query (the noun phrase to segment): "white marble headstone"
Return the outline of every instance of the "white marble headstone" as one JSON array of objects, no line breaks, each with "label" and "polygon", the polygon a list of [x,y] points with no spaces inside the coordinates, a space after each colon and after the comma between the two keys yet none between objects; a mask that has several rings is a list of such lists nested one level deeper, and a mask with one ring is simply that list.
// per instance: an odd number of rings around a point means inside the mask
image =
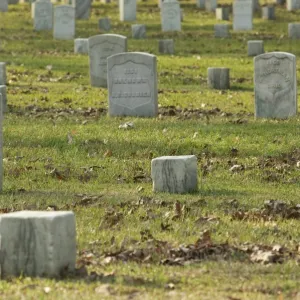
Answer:
[{"label": "white marble headstone", "polygon": [[297,111],[297,91],[296,68],[296,58],[293,54],[282,52],[270,52],[254,57],[254,74],[255,96],[255,116],[265,118],[287,118],[296,115]]},{"label": "white marble headstone", "polygon": [[152,117],[156,116],[158,111],[157,90],[157,63],[156,56],[148,53],[132,52],[130,53],[123,53],[111,56],[107,59],[108,63],[108,81],[109,103],[109,116],[129,116]]},{"label": "white marble headstone", "polygon": [[252,21],[253,15],[253,2],[250,0],[239,0],[234,2],[233,7],[233,29],[234,31],[245,30],[252,30],[253,24],[253,19]]},{"label": "white marble headstone", "polygon": [[174,0],[167,0],[162,3],[161,9],[161,13],[162,31],[181,31],[181,16],[180,5],[178,1]]},{"label": "white marble headstone", "polygon": [[127,39],[125,36],[113,34],[105,34],[93,36],[88,39],[89,55],[90,77],[90,81],[92,86],[97,87],[107,87],[107,57],[118,53],[127,52]]},{"label": "white marble headstone", "polygon": [[136,9],[137,3],[136,5],[136,0],[119,0],[119,7],[120,17],[120,21],[135,21],[136,19]]},{"label": "white marble headstone", "polygon": [[55,39],[63,39],[67,40],[69,39],[73,39],[75,34],[75,8],[71,6],[66,5],[62,5],[60,6],[56,6],[54,10],[54,30],[53,35]]},{"label": "white marble headstone", "polygon": [[53,4],[49,1],[41,0],[39,0],[34,3],[33,4],[32,8],[34,12],[33,14],[34,20],[34,29],[38,31],[47,30],[51,30],[53,27]]}]

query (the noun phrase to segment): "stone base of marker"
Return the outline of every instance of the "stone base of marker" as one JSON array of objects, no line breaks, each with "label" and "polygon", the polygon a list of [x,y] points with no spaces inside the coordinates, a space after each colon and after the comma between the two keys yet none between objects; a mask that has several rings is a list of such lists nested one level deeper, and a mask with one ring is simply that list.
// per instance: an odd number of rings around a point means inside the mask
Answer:
[{"label": "stone base of marker", "polygon": [[6,113],[8,109],[7,106],[7,100],[6,85],[0,85],[0,93],[2,96],[2,110],[3,114],[5,111]]},{"label": "stone base of marker", "polygon": [[275,20],[275,7],[273,6],[265,6],[263,7],[262,8],[262,18],[268,20]]},{"label": "stone base of marker", "polygon": [[100,20],[99,18],[98,24],[98,28],[101,30],[106,31],[110,31],[111,27],[110,19],[108,18],[101,18]]},{"label": "stone base of marker", "polygon": [[254,40],[252,41],[248,41],[247,44],[248,52],[248,56],[256,56],[264,53],[264,42],[259,40]]},{"label": "stone base of marker", "polygon": [[146,38],[146,26],[142,24],[136,24],[132,25],[132,37],[135,39],[142,39]]},{"label": "stone base of marker", "polygon": [[23,276],[54,277],[58,277],[63,273],[70,271],[74,271],[76,260],[76,238],[75,217],[73,212],[54,211],[50,212],[36,211],[22,211],[0,215],[0,233],[1,243],[0,247],[1,259],[1,277],[25,275]]},{"label": "stone base of marker", "polygon": [[229,37],[229,25],[227,24],[215,24],[214,27],[215,37],[220,38],[225,38]]},{"label": "stone base of marker", "polygon": [[179,193],[181,194],[186,193],[193,192],[197,190],[197,160],[196,156],[192,155],[188,155],[186,156],[165,156],[156,158],[152,160],[151,167],[151,175],[153,182],[153,191],[158,192]]},{"label": "stone base of marker", "polygon": [[88,39],[79,38],[74,40],[74,53],[83,54],[88,54]]},{"label": "stone base of marker", "polygon": [[164,40],[159,40],[159,53],[166,54],[174,54],[174,43],[173,39],[166,39]]},{"label": "stone base of marker", "polygon": [[229,20],[230,8],[228,7],[218,7],[220,8],[216,8],[216,19],[219,20]]},{"label": "stone base of marker", "polygon": [[228,68],[208,68],[207,71],[208,79],[207,77],[208,86],[213,89],[222,89],[220,90],[229,89],[230,87],[230,80],[229,73],[230,69]]},{"label": "stone base of marker", "polygon": [[300,23],[289,23],[288,26],[288,34],[289,38],[294,39],[300,39]]}]

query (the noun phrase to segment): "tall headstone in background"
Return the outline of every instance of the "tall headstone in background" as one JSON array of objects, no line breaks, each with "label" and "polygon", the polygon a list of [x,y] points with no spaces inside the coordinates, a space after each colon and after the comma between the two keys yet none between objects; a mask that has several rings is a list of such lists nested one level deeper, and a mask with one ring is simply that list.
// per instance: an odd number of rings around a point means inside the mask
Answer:
[{"label": "tall headstone in background", "polygon": [[300,1],[298,0],[287,0],[287,4],[286,6],[288,11],[299,10],[300,8]]},{"label": "tall headstone in background", "polygon": [[120,21],[135,21],[136,19],[136,0],[119,0],[119,7],[120,17]]},{"label": "tall headstone in background", "polygon": [[178,1],[174,0],[165,0],[162,4],[161,13],[162,31],[181,31],[181,16],[180,5]]},{"label": "tall headstone in background", "polygon": [[89,19],[90,15],[91,7],[91,0],[75,0],[75,3],[76,19]]},{"label": "tall headstone in background", "polygon": [[297,91],[296,68],[296,58],[293,54],[282,52],[270,52],[254,57],[254,74],[255,96],[255,116],[265,118],[287,118],[297,114]]},{"label": "tall headstone in background", "polygon": [[125,36],[112,34],[105,34],[93,36],[88,39],[90,75],[90,81],[92,86],[97,87],[107,87],[107,57],[118,53],[127,52],[127,39]]},{"label": "tall headstone in background", "polygon": [[34,3],[32,7],[34,11],[34,29],[38,31],[47,30],[51,30],[53,27],[53,5],[50,1],[46,0],[39,0]]},{"label": "tall headstone in background", "polygon": [[7,12],[8,10],[8,4],[7,0],[1,0],[0,3],[0,12]]},{"label": "tall headstone in background", "polygon": [[204,9],[205,7],[205,0],[196,0],[196,4],[197,8]]},{"label": "tall headstone in background", "polygon": [[6,85],[6,63],[4,62],[0,62],[0,85]]},{"label": "tall headstone in background", "polygon": [[214,12],[216,10],[217,6],[217,0],[205,0],[205,7],[206,11],[210,12]]},{"label": "tall headstone in background", "polygon": [[73,39],[75,34],[75,8],[71,6],[63,5],[59,6],[56,6],[54,10],[54,30],[53,35],[55,39],[63,39],[67,40],[69,39]]},{"label": "tall headstone in background", "polygon": [[108,80],[109,102],[109,116],[130,116],[151,117],[155,117],[158,111],[157,88],[157,81],[156,56],[148,53],[132,52],[130,53],[123,53],[111,56],[107,59],[108,63]]},{"label": "tall headstone in background", "polygon": [[239,0],[234,2],[233,7],[233,29],[234,31],[245,30],[252,30],[253,24],[252,20],[253,16],[253,2],[250,0]]}]

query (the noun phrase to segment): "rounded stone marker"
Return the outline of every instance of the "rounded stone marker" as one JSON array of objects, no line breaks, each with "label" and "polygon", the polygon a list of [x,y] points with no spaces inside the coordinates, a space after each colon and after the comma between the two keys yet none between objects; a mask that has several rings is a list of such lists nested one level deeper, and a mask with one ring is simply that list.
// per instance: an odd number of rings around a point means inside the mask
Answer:
[{"label": "rounded stone marker", "polygon": [[221,89],[221,90],[230,88],[230,82],[229,73],[230,69],[228,68],[215,68],[211,67],[207,69],[208,79],[207,77],[208,86],[213,89]]},{"label": "rounded stone marker", "polygon": [[253,41],[248,41],[247,44],[248,52],[248,56],[256,56],[264,53],[264,45],[263,41],[259,40],[251,40]]},{"label": "rounded stone marker", "polygon": [[153,192],[183,193],[188,193],[197,190],[197,159],[195,155],[184,155],[182,156],[165,156],[156,158],[152,160],[151,165],[151,175],[153,182]]}]

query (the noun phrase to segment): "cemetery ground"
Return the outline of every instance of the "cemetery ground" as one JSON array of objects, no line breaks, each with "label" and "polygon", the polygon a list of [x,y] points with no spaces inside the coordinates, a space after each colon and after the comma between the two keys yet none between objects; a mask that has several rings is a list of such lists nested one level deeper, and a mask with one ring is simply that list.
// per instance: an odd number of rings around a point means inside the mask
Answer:
[{"label": "cemetery ground", "polygon": [[[249,32],[231,32],[231,37],[226,39],[214,39],[212,26],[217,22],[214,14],[198,10],[191,1],[180,3],[184,11],[183,32],[162,34],[157,2],[138,2],[137,22],[119,22],[116,3],[107,4],[93,3],[91,20],[76,21],[76,36],[85,38],[100,33],[97,28],[98,18],[108,16],[112,19],[112,32],[128,36],[128,51],[148,52],[158,56],[159,117],[155,118],[111,118],[107,116],[107,90],[89,87],[88,56],[73,54],[73,41],[54,41],[51,32],[33,32],[28,4],[10,6],[9,13],[1,14],[0,47],[0,61],[7,62],[9,112],[4,115],[4,188],[0,197],[1,213],[20,210],[71,210],[75,212],[77,227],[78,261],[76,274],[62,274],[62,280],[38,279],[22,277],[0,281],[0,295],[2,299],[90,299],[116,298],[135,299],[298,299],[300,274],[299,259],[300,234],[299,181],[300,163],[299,116],[286,120],[254,120],[253,59],[247,56],[247,40],[264,40],[266,51],[285,51],[300,56],[300,41],[287,39],[288,23],[299,20],[300,12],[288,13],[284,7],[276,7],[276,21],[262,20],[257,14],[254,20],[254,30]],[[199,189],[196,193],[185,195],[153,193],[150,172],[151,159],[162,155],[183,155],[196,154],[198,161]],[[230,67],[231,89],[226,91],[208,90],[206,80],[207,67]],[[175,56],[158,55],[158,39],[173,38],[175,43]],[[131,40],[131,27],[133,23],[146,24],[147,40]],[[131,121],[134,126],[127,129],[118,126]]]}]

